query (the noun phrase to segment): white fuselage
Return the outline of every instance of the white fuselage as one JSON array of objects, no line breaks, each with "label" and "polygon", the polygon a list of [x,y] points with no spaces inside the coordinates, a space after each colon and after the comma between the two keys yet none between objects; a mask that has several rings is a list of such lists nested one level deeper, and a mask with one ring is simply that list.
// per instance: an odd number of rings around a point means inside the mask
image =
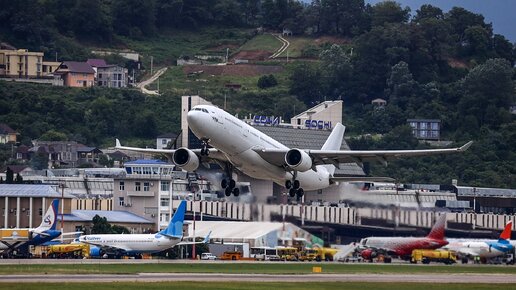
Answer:
[{"label": "white fuselage", "polygon": [[[212,106],[195,106],[206,110],[191,110],[187,115],[189,126],[193,133],[200,139],[208,139],[210,145],[224,153],[233,166],[242,172],[251,177],[258,179],[271,180],[280,185],[284,185],[286,180],[292,180],[292,171],[287,169],[270,163],[265,160],[254,150],[259,149],[290,149],[277,141],[228,113],[222,110]],[[325,188],[329,186],[330,175],[327,169],[323,166],[317,166],[316,171],[312,170],[297,173],[296,179],[299,180],[304,190],[316,190]]]},{"label": "white fuselage", "polygon": [[449,240],[449,244],[443,248],[462,254],[472,256],[478,256],[482,258],[491,258],[503,255],[509,252],[511,250],[507,247],[514,247],[514,240],[506,244],[502,244],[495,240],[488,240],[484,241],[478,240],[463,241],[457,240]]},{"label": "white fuselage", "polygon": [[181,241],[180,239],[172,239],[160,234],[100,234],[96,235],[87,235],[79,237],[79,241],[85,243],[101,247],[115,248],[123,250],[129,253],[152,253],[159,252],[172,247]]}]

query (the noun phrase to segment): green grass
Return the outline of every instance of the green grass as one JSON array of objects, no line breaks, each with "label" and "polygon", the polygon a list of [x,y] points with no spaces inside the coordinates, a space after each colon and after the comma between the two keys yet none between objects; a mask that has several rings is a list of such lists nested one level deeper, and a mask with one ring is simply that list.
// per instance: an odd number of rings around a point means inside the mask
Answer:
[{"label": "green grass", "polygon": [[[499,284],[458,284],[404,283],[381,283],[365,282],[361,283],[353,282],[296,283],[279,283],[235,282],[147,282],[136,282],[132,283],[120,282],[114,283],[95,283],[93,287],[97,290],[104,289],[144,290],[149,289],[183,289],[196,290],[207,289],[231,289],[266,290],[270,289],[301,290],[338,289],[395,289],[400,290],[417,289],[423,287],[427,290],[456,289],[509,289],[515,285]],[[0,283],[0,289],[21,290],[52,290],[59,289],[88,290],[92,289],[93,283],[70,283],[65,282],[61,283]]]},{"label": "green grass", "polygon": [[250,36],[249,30],[239,29],[225,29],[207,28],[194,31],[174,30],[168,31],[152,37],[138,40],[123,37],[119,37],[119,41],[127,47],[140,53],[143,57],[143,65],[150,70],[150,57],[152,55],[155,67],[174,64],[177,58],[185,55],[192,56],[199,53],[206,54],[218,54],[225,55],[227,47],[231,47],[230,52],[241,45],[245,43]]},{"label": "green grass", "polygon": [[455,265],[448,266],[444,265],[408,265],[398,264],[388,265],[366,264],[346,264],[332,263],[324,264],[302,263],[189,263],[133,264],[76,264],[72,265],[60,264],[12,265],[0,265],[0,274],[21,274],[40,273],[55,274],[64,273],[91,274],[95,273],[116,274],[151,273],[165,273],[169,272],[180,273],[243,273],[282,274],[291,275],[312,273],[312,266],[321,266],[323,273],[405,273],[448,273],[452,274],[463,273],[508,274],[513,274],[516,272],[514,267],[480,265],[471,266]]},{"label": "green grass", "polygon": [[272,35],[268,34],[263,34],[255,37],[250,40],[243,45],[240,49],[241,50],[264,50],[272,53],[279,49],[282,45],[281,41]]}]

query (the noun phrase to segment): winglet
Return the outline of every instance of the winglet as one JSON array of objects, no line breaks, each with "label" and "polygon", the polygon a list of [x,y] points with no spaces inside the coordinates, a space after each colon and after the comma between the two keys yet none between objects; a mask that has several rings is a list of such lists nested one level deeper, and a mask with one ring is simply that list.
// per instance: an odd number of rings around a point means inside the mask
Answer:
[{"label": "winglet", "polygon": [[459,152],[462,152],[467,150],[473,143],[473,141],[470,141],[468,142],[464,145],[459,148],[458,149]]},{"label": "winglet", "polygon": [[506,225],[504,229],[499,238],[501,240],[510,240],[511,238],[512,225],[512,221],[509,221]]},{"label": "winglet", "polygon": [[115,148],[121,148],[122,147],[120,142],[119,139],[116,139],[116,143]]},{"label": "winglet", "polygon": [[211,230],[204,239],[203,242],[205,244],[209,243],[211,233],[213,232]]}]

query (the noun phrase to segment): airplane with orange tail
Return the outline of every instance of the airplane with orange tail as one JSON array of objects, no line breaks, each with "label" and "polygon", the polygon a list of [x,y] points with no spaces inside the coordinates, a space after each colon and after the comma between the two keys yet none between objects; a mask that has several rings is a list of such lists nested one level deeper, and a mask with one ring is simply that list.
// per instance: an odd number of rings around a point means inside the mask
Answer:
[{"label": "airplane with orange tail", "polygon": [[458,256],[466,257],[479,257],[482,259],[488,259],[500,256],[514,252],[515,247],[511,241],[512,221],[509,221],[500,235],[498,240],[460,240],[449,239],[449,244],[444,248],[456,252]]}]

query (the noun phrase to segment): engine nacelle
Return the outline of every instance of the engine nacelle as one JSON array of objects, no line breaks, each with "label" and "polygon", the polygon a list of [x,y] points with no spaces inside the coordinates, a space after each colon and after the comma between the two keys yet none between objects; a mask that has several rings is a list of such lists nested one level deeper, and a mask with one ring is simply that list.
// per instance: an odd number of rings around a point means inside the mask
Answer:
[{"label": "engine nacelle", "polygon": [[366,260],[372,260],[372,259],[377,257],[377,252],[371,249],[364,249],[366,250],[362,250],[360,254],[361,254],[362,258]]},{"label": "engine nacelle", "polygon": [[180,148],[175,151],[173,155],[173,162],[178,166],[187,171],[191,172],[196,170],[199,166],[199,159],[197,155],[192,151],[186,148]]},{"label": "engine nacelle", "polygon": [[89,252],[90,257],[101,257],[104,253],[101,249],[100,247],[94,246],[90,246],[90,254]]},{"label": "engine nacelle", "polygon": [[297,149],[291,149],[286,153],[285,157],[285,161],[288,166],[293,169],[298,171],[303,172],[310,170],[312,167],[312,160],[308,154],[305,151]]}]

